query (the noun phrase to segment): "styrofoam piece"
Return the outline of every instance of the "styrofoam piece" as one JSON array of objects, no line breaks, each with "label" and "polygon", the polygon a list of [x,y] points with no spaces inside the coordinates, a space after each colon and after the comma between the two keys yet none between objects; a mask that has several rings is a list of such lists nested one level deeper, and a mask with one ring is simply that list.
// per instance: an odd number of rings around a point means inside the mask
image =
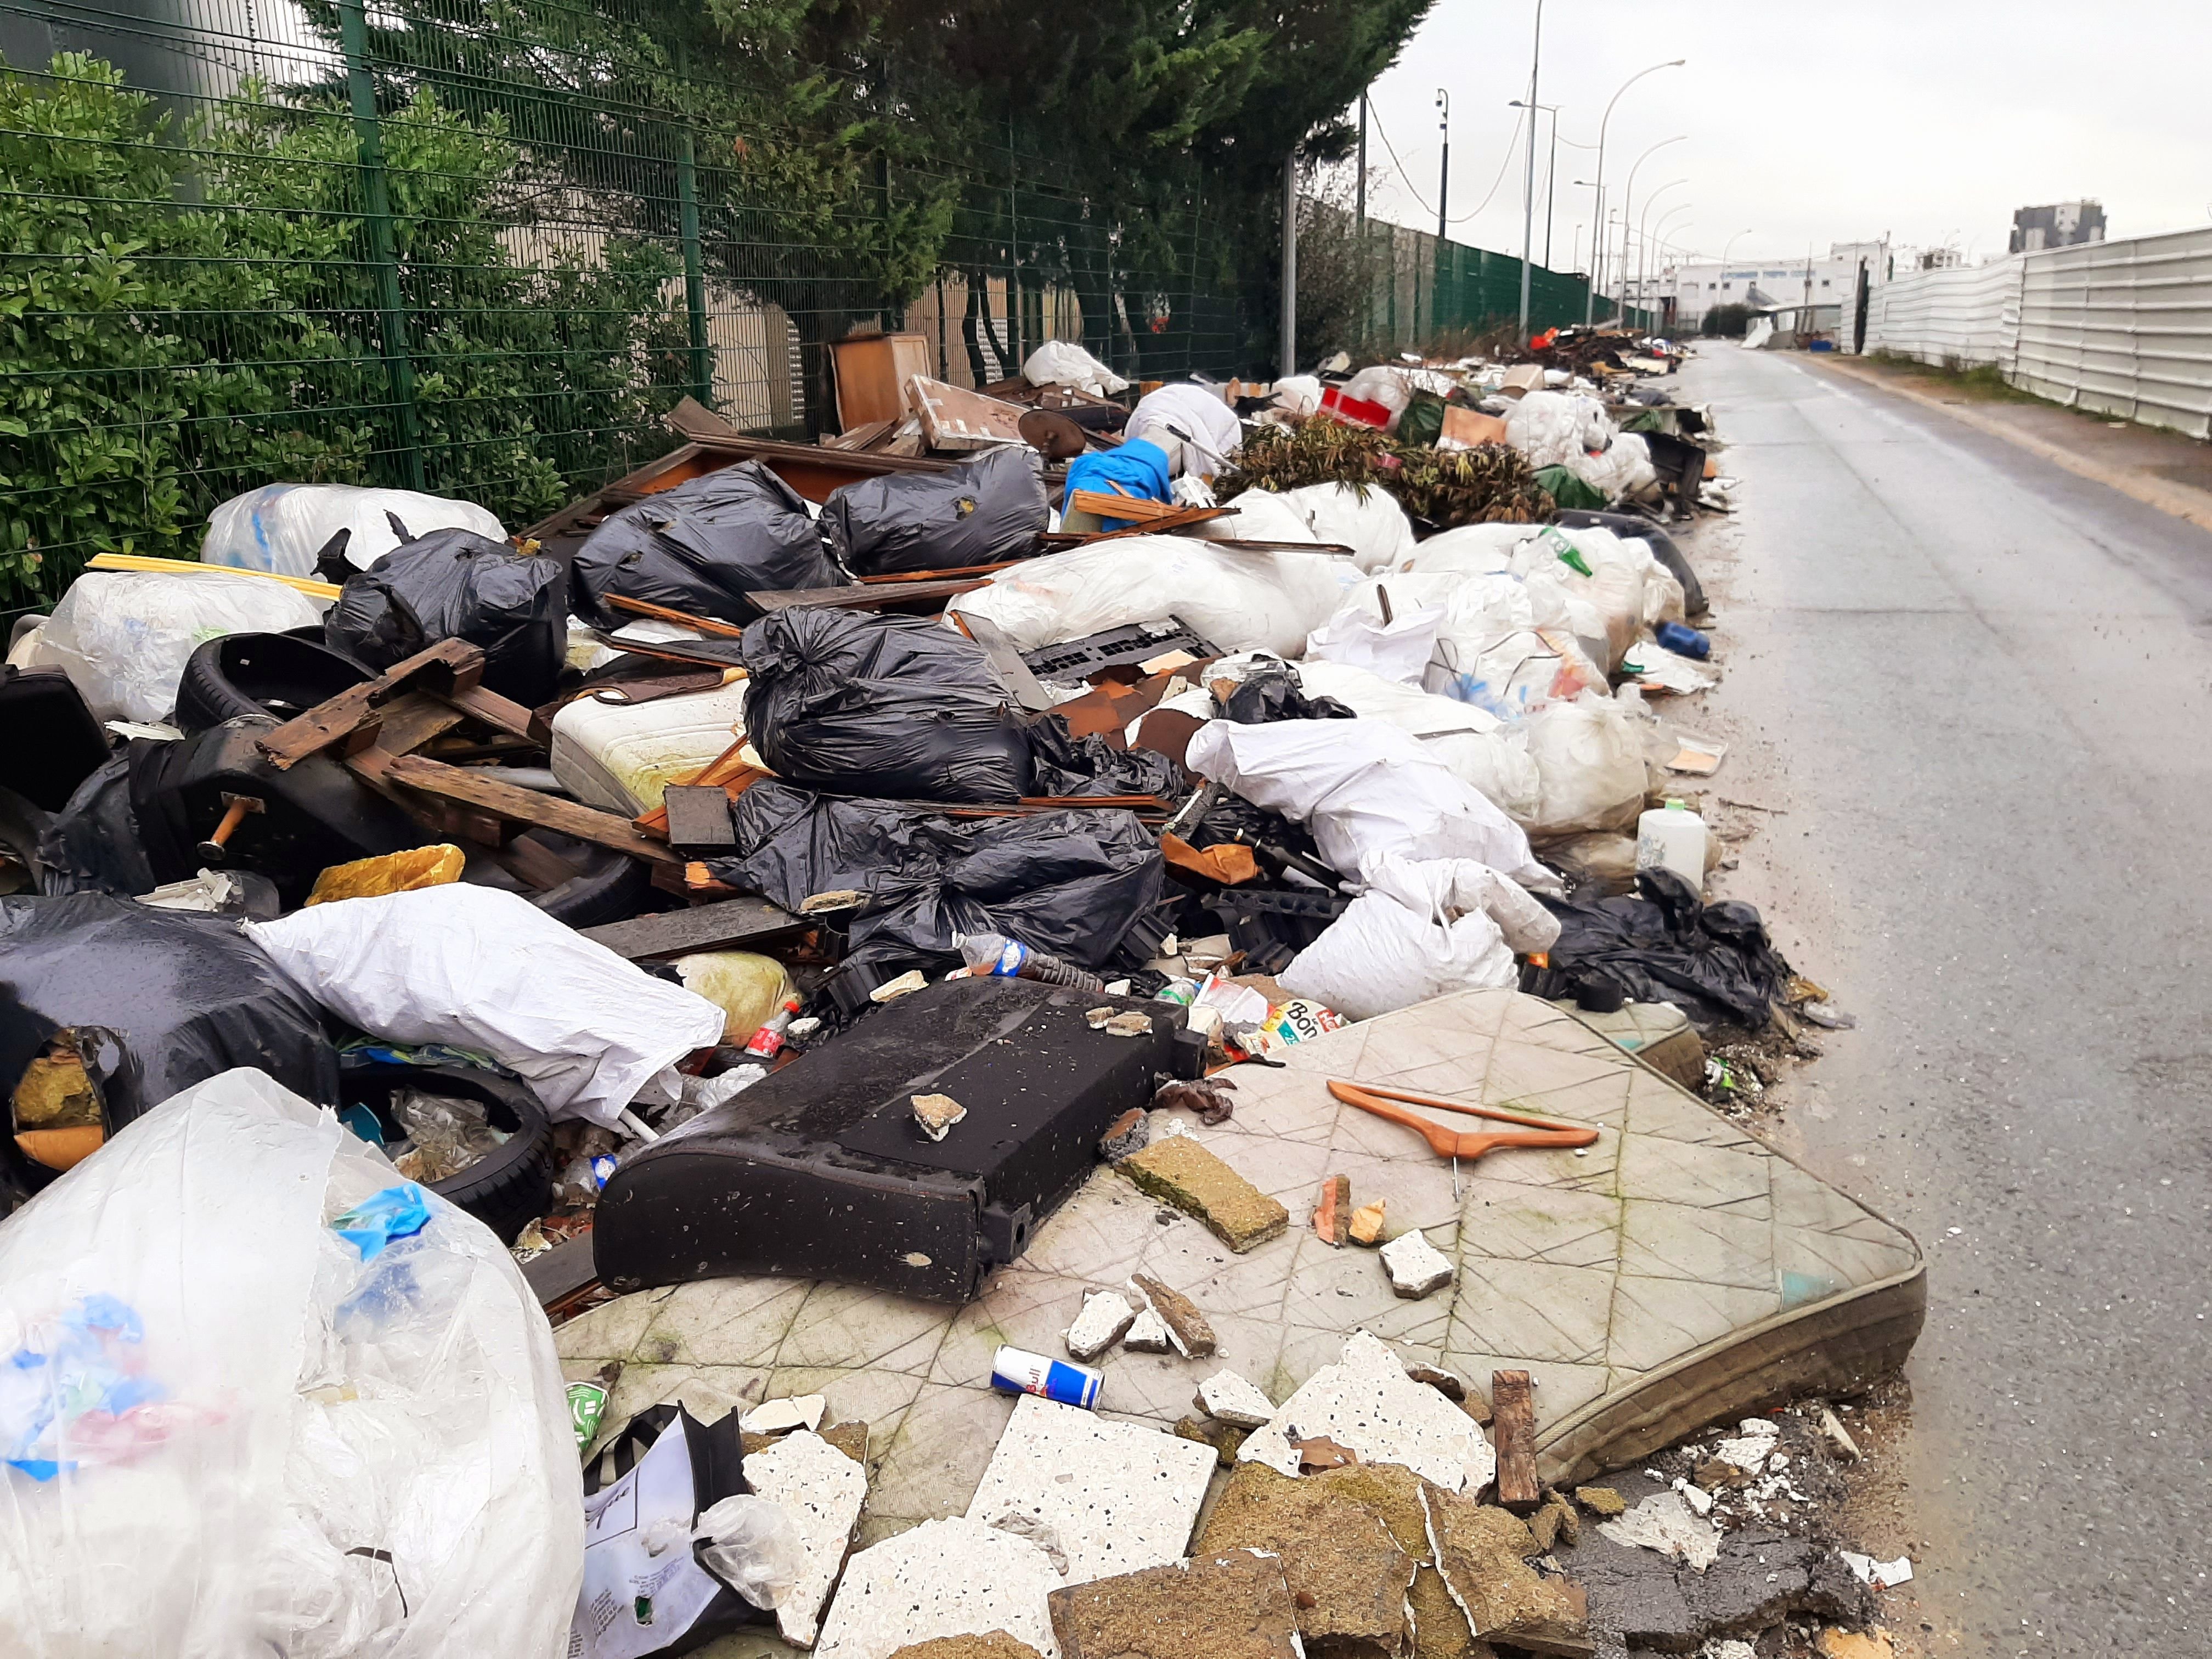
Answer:
[{"label": "styrofoam piece", "polygon": [[1212,1449],[1150,1427],[1100,1419],[1096,1413],[1031,1395],[1020,1397],[967,1510],[969,1520],[994,1525],[1011,1511],[1026,1515],[1056,1533],[1067,1561],[1065,1582],[1073,1584],[1160,1565],[1182,1559],[1217,1459]]},{"label": "styrofoam piece", "polygon": [[1197,1395],[1204,1410],[1215,1419],[1237,1426],[1257,1427],[1267,1423],[1276,1409],[1260,1388],[1236,1371],[1224,1368],[1200,1382]]},{"label": "styrofoam piece", "polygon": [[802,1431],[744,1459],[744,1476],[756,1494],[776,1504],[793,1522],[806,1550],[807,1569],[775,1610],[783,1638],[804,1648],[813,1645],[822,1614],[861,1513],[868,1486],[865,1467],[811,1431]]},{"label": "styrofoam piece", "polygon": [[731,747],[744,720],[745,683],[738,682],[720,688],[631,705],[605,703],[587,696],[568,703],[552,720],[550,764],[565,789],[584,804],[630,817],[658,809],[666,786],[698,772]]},{"label": "styrofoam piece", "polygon": [[1712,1522],[1695,1514],[1680,1492],[1670,1491],[1650,1496],[1623,1516],[1601,1523],[1598,1530],[1617,1543],[1649,1549],[1681,1560],[1702,1572],[1717,1560],[1721,1531]]},{"label": "styrofoam piece", "polygon": [[1257,1461],[1294,1478],[1299,1472],[1299,1455],[1291,1440],[1325,1436],[1367,1462],[1395,1462],[1451,1491],[1478,1488],[1495,1475],[1495,1454],[1474,1419],[1437,1390],[1408,1377],[1399,1358],[1382,1340],[1362,1330],[1346,1341],[1340,1362],[1320,1369],[1285,1401],[1267,1424],[1252,1431],[1239,1451],[1239,1461]]},{"label": "styrofoam piece", "polygon": [[1119,1293],[1109,1291],[1087,1295],[1082,1310],[1063,1335],[1068,1353],[1079,1361],[1088,1361],[1111,1346],[1130,1328],[1138,1310]]},{"label": "styrofoam piece", "polygon": [[1740,1436],[1722,1440],[1716,1446],[1713,1455],[1720,1461],[1752,1474],[1761,1471],[1768,1456],[1778,1449],[1780,1431],[1778,1425],[1765,1419],[1748,1419],[1740,1424]]},{"label": "styrofoam piece", "polygon": [[817,1395],[772,1399],[744,1413],[738,1425],[743,1432],[759,1434],[774,1434],[800,1428],[811,1431],[818,1427],[827,1405],[823,1395]]},{"label": "styrofoam piece", "polygon": [[970,1518],[934,1519],[857,1553],[849,1559],[815,1650],[816,1659],[886,1659],[901,1648],[939,1638],[1002,1632],[1032,1648],[1044,1659],[1060,1659],[1046,1598],[1061,1583],[1044,1553],[1030,1541]]}]

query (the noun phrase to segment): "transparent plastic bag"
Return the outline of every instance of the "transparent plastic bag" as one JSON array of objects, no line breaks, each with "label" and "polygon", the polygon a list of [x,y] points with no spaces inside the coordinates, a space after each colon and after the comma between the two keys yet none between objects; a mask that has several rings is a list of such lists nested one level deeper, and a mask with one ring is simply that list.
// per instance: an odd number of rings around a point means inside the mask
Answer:
[{"label": "transparent plastic bag", "polygon": [[1589,831],[1620,829],[1633,823],[1642,810],[1648,781],[1640,722],[1612,699],[1593,695],[1538,710],[1527,721],[1528,747],[1540,778],[1540,807],[1529,833],[1540,836],[1559,836]]},{"label": "transparent plastic bag", "polygon": [[[343,557],[355,569],[364,570],[404,540],[444,528],[465,530],[495,541],[505,541],[507,533],[495,514],[473,503],[408,490],[329,484],[272,483],[234,497],[213,509],[199,556],[203,563],[303,577],[316,576],[319,555],[339,531],[349,532]],[[393,516],[405,527],[406,538],[393,530]]]},{"label": "transparent plastic bag", "polygon": [[191,653],[206,641],[236,633],[280,633],[319,624],[322,614],[313,601],[285,584],[258,578],[209,573],[88,572],[72,583],[42,629],[33,665],[63,667],[100,720],[164,721],[173,709],[179,682]]},{"label": "transparent plastic bag", "polygon": [[807,1569],[806,1548],[793,1522],[776,1503],[753,1494],[739,1494],[721,1498],[700,1514],[690,1536],[702,1546],[696,1558],[708,1571],[757,1607],[771,1610],[780,1607]]},{"label": "transparent plastic bag", "polygon": [[582,1568],[581,1484],[550,1328],[505,1249],[488,1228],[430,1193],[396,1186],[392,1169],[336,1120],[250,1069],[197,1084],[132,1124],[0,1226],[0,1437],[10,1465],[0,1480],[0,1652],[37,1659],[197,1659],[214,1654],[282,1653],[290,1659],[544,1658],[564,1642]]}]

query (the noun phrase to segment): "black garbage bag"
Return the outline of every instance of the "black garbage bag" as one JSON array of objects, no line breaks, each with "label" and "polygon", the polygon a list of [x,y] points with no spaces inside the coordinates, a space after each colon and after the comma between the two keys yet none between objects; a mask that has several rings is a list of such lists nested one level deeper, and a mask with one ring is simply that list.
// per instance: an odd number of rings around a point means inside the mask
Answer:
[{"label": "black garbage bag", "polygon": [[739,857],[709,863],[717,878],[753,889],[793,911],[817,893],[856,890],[867,896],[849,932],[848,961],[865,963],[953,956],[956,935],[994,932],[1088,968],[1105,967],[1130,927],[1159,902],[1165,884],[1164,862],[1151,835],[1126,811],[1074,809],[1020,817],[954,820],[892,801],[830,799],[764,781],[744,791],[733,810]]},{"label": "black garbage bag", "polygon": [[945,473],[889,474],[843,486],[831,495],[822,511],[821,527],[832,554],[852,573],[861,575],[960,568],[1020,558],[1034,550],[1037,537],[1049,526],[1049,511],[1037,453],[1023,445],[996,449]]},{"label": "black garbage bag", "polygon": [[803,498],[783,479],[757,461],[746,461],[702,476],[620,509],[592,532],[575,554],[571,573],[577,611],[603,629],[616,629],[637,618],[606,605],[612,595],[735,623],[750,623],[763,613],[745,597],[750,591],[819,588],[846,584],[846,579],[830,562]]},{"label": "black garbage bag", "polygon": [[740,652],[748,672],[747,722],[751,741],[776,776],[803,787],[882,798],[966,802],[1011,802],[1032,793],[1030,742],[981,647],[955,631],[927,619],[865,616],[821,607],[792,607],[746,627]]},{"label": "black garbage bag", "polygon": [[62,897],[0,896],[0,1088],[11,1090],[57,1030],[94,1028],[115,1039],[82,1043],[81,1054],[106,1104],[111,1127],[119,1127],[193,1085],[234,1067],[253,1067],[305,1098],[334,1106],[341,1100],[337,1054],[325,1034],[320,1009],[300,994],[233,918],[160,909],[106,895],[82,894]]},{"label": "black garbage bag", "polygon": [[507,545],[465,530],[445,528],[404,543],[346,580],[324,623],[327,646],[380,672],[447,638],[481,647],[486,656],[484,686],[530,708],[553,696],[566,654],[567,585],[559,561],[549,556],[521,555]]},{"label": "black garbage bag", "polygon": [[1296,670],[1286,663],[1260,668],[1235,686],[1224,704],[1224,717],[1236,723],[1257,725],[1291,720],[1357,718],[1357,711],[1336,699],[1306,696]]},{"label": "black garbage bag", "polygon": [[1149,750],[1115,749],[1097,733],[1078,739],[1071,736],[1065,716],[1048,713],[1032,720],[1026,728],[1031,750],[1032,790],[1037,795],[1075,798],[1147,794],[1176,800],[1188,796],[1194,786],[1188,774],[1170,757]]},{"label": "black garbage bag", "polygon": [[1522,988],[1548,997],[1574,995],[1588,986],[1600,1006],[1625,994],[1629,1000],[1674,1002],[1701,1029],[1729,1024],[1756,1031],[1766,1025],[1785,991],[1790,969],[1768,939],[1757,908],[1739,900],[1705,905],[1690,883],[1672,871],[1660,868],[1639,872],[1634,895],[1542,901],[1562,921],[1562,934],[1549,953],[1550,968]]}]

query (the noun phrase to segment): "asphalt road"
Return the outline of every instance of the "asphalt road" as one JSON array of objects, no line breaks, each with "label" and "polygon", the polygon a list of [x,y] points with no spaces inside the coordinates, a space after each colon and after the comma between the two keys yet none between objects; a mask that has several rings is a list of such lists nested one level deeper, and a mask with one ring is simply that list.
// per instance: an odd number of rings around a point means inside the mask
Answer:
[{"label": "asphalt road", "polygon": [[1737,517],[1698,533],[1719,575],[1720,644],[1729,668],[1710,720],[1740,741],[1713,792],[1771,807],[1723,890],[1760,904],[1787,955],[1862,1021],[1792,1086],[1781,1141],[1818,1172],[1912,1231],[1930,1260],[1931,1314],[1907,1372],[1913,1401],[1899,1455],[1907,1546],[1919,1562],[1904,1635],[1928,1653],[2172,1656],[2212,1653],[2212,997],[2203,977],[2212,947],[2212,536],[1956,422],[1796,358],[1711,347],[1683,371],[1684,392],[1715,403],[1742,489]]}]

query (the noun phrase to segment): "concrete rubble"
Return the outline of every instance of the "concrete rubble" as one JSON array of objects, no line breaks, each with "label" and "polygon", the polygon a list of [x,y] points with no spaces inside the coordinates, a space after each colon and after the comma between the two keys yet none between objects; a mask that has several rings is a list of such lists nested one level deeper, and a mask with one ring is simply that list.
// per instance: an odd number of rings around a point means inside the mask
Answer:
[{"label": "concrete rubble", "polygon": [[1339,1361],[1318,1370],[1288,1397],[1263,1426],[1255,1429],[1239,1453],[1241,1461],[1261,1462],[1286,1475],[1297,1473],[1293,1439],[1324,1434],[1358,1454],[1363,1462],[1401,1464],[1451,1491],[1485,1485],[1495,1471],[1495,1455],[1477,1423],[1435,1389],[1409,1379],[1398,1356],[1373,1335],[1359,1331],[1345,1344]]},{"label": "concrete rubble", "polygon": [[814,1650],[818,1659],[887,1659],[903,1648],[937,1638],[982,1636],[999,1632],[1028,1645],[1044,1659],[1057,1659],[1059,1649],[1052,1631],[1047,1598],[1060,1582],[1043,1553],[1024,1540],[969,1518],[948,1518],[930,1522],[852,1555]]}]

